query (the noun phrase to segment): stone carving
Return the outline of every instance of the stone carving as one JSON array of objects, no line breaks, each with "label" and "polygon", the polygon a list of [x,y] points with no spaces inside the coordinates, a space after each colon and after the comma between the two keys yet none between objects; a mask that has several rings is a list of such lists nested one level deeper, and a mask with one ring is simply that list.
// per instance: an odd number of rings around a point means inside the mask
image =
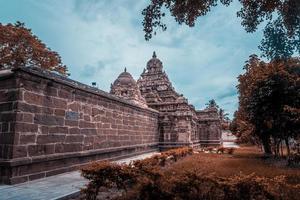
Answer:
[{"label": "stone carving", "polygon": [[[121,74],[112,86],[111,93],[126,99],[132,99],[132,93],[138,94],[136,101],[140,102],[139,93],[143,97],[142,104],[146,100],[147,106],[160,112],[159,122],[160,132],[160,140],[161,148],[165,148],[188,145],[191,146],[199,146],[200,144],[219,145],[220,141],[221,133],[220,119],[219,118],[217,109],[213,108],[202,110],[198,110],[196,111],[194,106],[188,103],[188,99],[181,94],[177,93],[163,68],[163,64],[157,57],[156,53],[154,51],[152,57],[148,62],[136,84],[129,73],[125,72],[121,73]],[[129,87],[133,89],[129,96],[120,94],[123,91],[127,91]],[[140,91],[140,93],[137,92],[137,87]]]},{"label": "stone carving", "polygon": [[121,73],[111,86],[111,90],[110,93],[122,98],[123,98],[141,106],[147,107],[146,101],[145,100],[142,96],[136,82],[133,78],[130,73],[128,73],[126,68],[125,67],[124,72]]}]

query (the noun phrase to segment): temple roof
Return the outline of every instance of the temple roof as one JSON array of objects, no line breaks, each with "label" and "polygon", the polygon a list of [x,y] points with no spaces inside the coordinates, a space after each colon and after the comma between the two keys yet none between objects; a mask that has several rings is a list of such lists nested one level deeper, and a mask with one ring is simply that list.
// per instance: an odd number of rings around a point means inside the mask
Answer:
[{"label": "temple roof", "polygon": [[122,72],[114,82],[113,84],[116,85],[118,84],[123,85],[136,84],[136,82],[133,78],[131,74],[127,72],[126,68],[125,67],[124,72]]},{"label": "temple roof", "polygon": [[163,66],[161,61],[157,58],[155,51],[154,50],[152,57],[147,63],[147,70],[150,71],[154,72],[158,72],[162,71]]}]

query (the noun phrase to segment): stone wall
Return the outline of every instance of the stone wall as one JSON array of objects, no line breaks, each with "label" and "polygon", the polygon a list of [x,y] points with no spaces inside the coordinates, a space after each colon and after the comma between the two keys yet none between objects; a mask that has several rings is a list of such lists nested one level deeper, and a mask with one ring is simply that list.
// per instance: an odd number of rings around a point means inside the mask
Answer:
[{"label": "stone wall", "polygon": [[7,73],[0,75],[0,170],[1,174],[0,182],[12,184],[49,176],[76,169],[80,166],[92,160],[109,159],[114,159],[157,150],[159,137],[158,132],[158,111],[138,106],[97,89],[82,84],[63,77],[36,69],[20,68],[15,70],[11,74]]},{"label": "stone wall", "polygon": [[205,109],[200,111],[196,111],[198,119],[198,127],[200,142],[202,146],[217,146],[221,144],[221,133],[222,135],[221,129],[222,131],[221,124],[221,120],[220,120],[217,108],[207,108]]}]

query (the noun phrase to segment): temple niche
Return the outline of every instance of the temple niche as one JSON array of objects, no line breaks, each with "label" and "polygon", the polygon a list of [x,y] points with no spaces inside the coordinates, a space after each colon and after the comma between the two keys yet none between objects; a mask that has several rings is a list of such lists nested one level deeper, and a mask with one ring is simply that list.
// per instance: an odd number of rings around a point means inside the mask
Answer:
[{"label": "temple niche", "polygon": [[110,93],[123,99],[129,100],[130,101],[135,104],[137,104],[144,107],[148,107],[147,106],[145,99],[142,96],[136,82],[133,78],[131,74],[127,72],[126,68],[125,67],[124,72],[121,73],[111,86],[111,88]]},{"label": "temple niche", "polygon": [[188,99],[176,92],[167,74],[163,69],[163,64],[160,59],[158,59],[156,54],[154,51],[152,57],[147,63],[140,77],[136,82],[126,70],[122,73],[120,75],[111,87],[111,93],[122,98],[143,104],[146,104],[148,107],[159,111],[159,117],[158,121],[159,131],[159,143],[161,149],[178,147],[179,146],[188,146],[197,147],[201,145],[220,145],[221,139],[221,125],[217,108],[211,108],[203,110],[196,110],[194,106],[188,103]]}]

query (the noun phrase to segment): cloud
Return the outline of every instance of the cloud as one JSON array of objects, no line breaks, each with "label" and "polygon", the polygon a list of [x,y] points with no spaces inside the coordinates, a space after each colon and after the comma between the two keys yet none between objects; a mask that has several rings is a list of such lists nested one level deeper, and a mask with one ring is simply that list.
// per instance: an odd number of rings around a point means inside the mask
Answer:
[{"label": "cloud", "polygon": [[96,74],[100,73],[103,68],[104,70],[105,65],[102,61],[98,61],[96,65],[85,65],[81,71],[81,76],[85,78],[91,78],[95,76],[95,74]]},{"label": "cloud", "polygon": [[148,42],[144,40],[141,11],[145,8],[149,1],[115,0],[64,0],[46,0],[42,1],[28,0],[11,0],[6,2],[0,2],[1,23],[13,22],[17,20],[24,21],[42,41],[60,54],[64,62],[69,68],[72,78],[87,84],[91,84],[91,80],[98,83],[99,88],[108,91],[111,84],[125,68],[137,79],[151,56],[154,49],[163,63],[166,71],[178,92],[183,93],[196,108],[203,108],[209,99],[215,98],[219,105],[232,114],[237,108],[237,96],[234,88],[237,83],[236,77],[241,73],[244,62],[250,54],[255,53],[259,54],[257,47],[262,35],[261,31],[248,35],[240,25],[240,20],[236,18],[236,12],[241,7],[237,1],[228,7],[219,6],[215,8],[207,16],[199,18],[195,27],[191,28],[184,25],[179,26],[171,16],[167,16],[164,20],[168,27],[167,31],[159,33]]}]

